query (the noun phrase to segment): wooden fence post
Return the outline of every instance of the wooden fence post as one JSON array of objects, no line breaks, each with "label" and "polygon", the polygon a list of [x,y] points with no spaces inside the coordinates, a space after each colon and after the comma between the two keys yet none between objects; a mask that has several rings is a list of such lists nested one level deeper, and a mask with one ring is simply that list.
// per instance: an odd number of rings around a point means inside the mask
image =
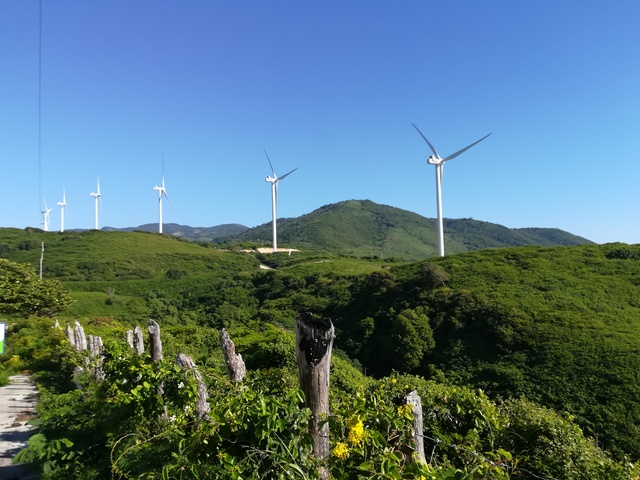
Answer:
[{"label": "wooden fence post", "polygon": [[224,328],[220,331],[220,343],[223,351],[227,372],[232,382],[238,383],[242,381],[246,373],[246,367],[241,355],[235,353],[235,345]]},{"label": "wooden fence post", "polygon": [[162,344],[160,336],[160,328],[157,322],[151,319],[150,318],[148,327],[150,338],[150,343],[151,357],[153,361],[162,360],[163,356],[162,351]]},{"label": "wooden fence post", "polygon": [[88,346],[90,354],[90,358],[95,358],[95,364],[92,368],[94,378],[99,381],[104,379],[105,375],[103,369],[103,358],[101,355],[103,344],[101,336],[96,336],[88,335]]},{"label": "wooden fence post", "polygon": [[207,401],[208,397],[207,388],[191,357],[180,352],[176,357],[176,363],[182,368],[190,371],[193,375],[197,383],[197,390],[198,398],[196,408],[196,415],[199,420],[204,420],[209,418],[208,414],[210,410],[210,407]]},{"label": "wooden fence post", "polygon": [[412,406],[413,418],[413,429],[414,451],[414,458],[411,460],[425,463],[426,459],[424,451],[423,424],[423,415],[421,399],[416,390],[414,390],[404,397],[405,404]]},{"label": "wooden fence post", "polygon": [[75,347],[75,340],[74,331],[70,326],[68,323],[65,332],[70,345],[74,347]]},{"label": "wooden fence post", "polygon": [[[329,426],[326,422],[329,414],[329,386],[331,351],[334,339],[334,328],[330,318],[316,318],[310,313],[303,313],[297,317],[296,340],[296,354],[301,388],[305,395],[305,405],[313,411],[310,423],[310,428],[313,439],[313,452],[315,457],[321,461],[329,456]],[[320,467],[320,478],[324,480],[329,478],[329,473],[327,467]]]},{"label": "wooden fence post", "polygon": [[74,325],[74,335],[76,351],[83,351],[87,349],[87,342],[84,329],[76,319]]},{"label": "wooden fence post", "polygon": [[130,348],[134,348],[133,338],[133,330],[127,330],[125,333],[125,339]]},{"label": "wooden fence post", "polygon": [[137,325],[134,329],[133,334],[133,346],[139,355],[143,355],[144,351],[143,334],[142,329],[138,326]]},{"label": "wooden fence post", "polygon": [[88,346],[90,353],[90,357],[94,358],[100,356],[103,344],[102,340],[100,336],[96,336],[88,335]]}]

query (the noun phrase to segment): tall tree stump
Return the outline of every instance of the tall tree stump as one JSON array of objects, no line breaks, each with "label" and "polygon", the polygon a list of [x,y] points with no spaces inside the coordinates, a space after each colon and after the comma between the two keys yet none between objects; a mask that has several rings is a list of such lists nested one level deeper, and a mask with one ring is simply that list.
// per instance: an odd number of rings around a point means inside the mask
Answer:
[{"label": "tall tree stump", "polygon": [[203,380],[201,375],[191,357],[182,353],[178,353],[176,357],[176,363],[182,368],[191,372],[197,383],[197,395],[198,395],[196,407],[196,417],[200,420],[204,420],[209,418],[210,407],[207,401],[208,399],[207,387]]},{"label": "tall tree stump", "polygon": [[127,330],[125,333],[125,339],[130,348],[134,348],[133,338],[133,330]]},{"label": "tall tree stump", "polygon": [[144,349],[143,334],[142,329],[138,326],[137,325],[134,329],[133,334],[133,347],[140,356],[144,353]]},{"label": "tall tree stump", "polygon": [[[313,438],[313,454],[319,461],[329,457],[329,427],[326,421],[329,414],[329,386],[331,351],[334,339],[334,328],[330,318],[316,318],[310,313],[303,313],[297,317],[296,340],[296,354],[301,388],[305,395],[305,405],[311,409],[310,432]],[[329,479],[328,468],[323,467],[319,471],[321,479]]]},{"label": "tall tree stump", "polygon": [[74,338],[75,342],[74,343],[76,351],[80,352],[87,349],[87,342],[84,330],[80,323],[79,323],[77,319],[74,323]]},{"label": "tall tree stump", "polygon": [[74,331],[70,326],[68,323],[67,326],[65,330],[66,336],[71,346],[75,347],[75,338]]},{"label": "tall tree stump", "polygon": [[149,340],[150,344],[151,357],[153,361],[157,361],[162,360],[163,356],[162,351],[162,344],[160,336],[160,328],[157,322],[151,319],[150,318],[148,330],[150,336]]},{"label": "tall tree stump", "polygon": [[425,463],[426,459],[424,449],[423,426],[423,415],[421,399],[416,390],[414,390],[404,397],[405,404],[412,406],[413,420],[413,437],[414,445],[413,460],[420,462]]},{"label": "tall tree stump", "polygon": [[220,342],[224,357],[227,372],[232,382],[237,383],[242,381],[246,373],[246,367],[241,355],[235,352],[235,345],[224,328],[220,331]]}]

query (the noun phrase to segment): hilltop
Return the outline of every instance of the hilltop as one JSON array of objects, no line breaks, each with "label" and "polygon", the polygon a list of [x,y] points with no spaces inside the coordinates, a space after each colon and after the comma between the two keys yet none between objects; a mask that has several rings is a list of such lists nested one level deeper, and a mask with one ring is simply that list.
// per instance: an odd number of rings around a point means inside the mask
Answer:
[{"label": "hilltop", "polygon": [[[353,256],[378,256],[384,258],[394,257],[409,260],[421,259],[437,255],[437,220],[394,207],[383,205],[367,200],[350,200],[324,206],[308,214],[295,218],[278,219],[278,244],[301,248],[326,250]],[[469,219],[444,219],[445,249],[450,254],[482,249],[532,245],[545,246],[565,246],[593,243],[586,239],[558,229],[544,228],[532,228],[510,229],[498,224]],[[271,242],[271,223],[243,231],[236,239],[260,242]]]}]

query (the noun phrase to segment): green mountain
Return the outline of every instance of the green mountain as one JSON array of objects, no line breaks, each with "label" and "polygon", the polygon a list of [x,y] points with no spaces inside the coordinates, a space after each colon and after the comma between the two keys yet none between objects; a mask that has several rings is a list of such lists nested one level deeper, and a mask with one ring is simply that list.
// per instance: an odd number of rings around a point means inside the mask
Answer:
[{"label": "green mountain", "polygon": [[[437,228],[435,219],[426,218],[412,212],[389,206],[377,204],[368,200],[351,200],[324,206],[308,214],[295,218],[278,219],[278,239],[280,245],[303,249],[320,249],[353,256],[378,256],[384,258],[396,257],[402,259],[415,260],[437,255]],[[480,249],[530,245],[551,246],[588,244],[593,242],[558,229],[532,228],[512,229],[496,224],[469,219],[444,219],[446,252],[451,254]],[[271,222],[245,231],[233,239],[271,244]]]},{"label": "green mountain", "polygon": [[[163,234],[186,238],[190,240],[203,241],[219,241],[232,236],[236,236],[249,229],[248,227],[238,224],[226,224],[209,227],[193,227],[172,223],[163,223]],[[135,231],[154,232],[158,231],[158,223],[152,223],[133,227],[122,228],[104,227],[102,231],[125,231],[130,232]]]}]

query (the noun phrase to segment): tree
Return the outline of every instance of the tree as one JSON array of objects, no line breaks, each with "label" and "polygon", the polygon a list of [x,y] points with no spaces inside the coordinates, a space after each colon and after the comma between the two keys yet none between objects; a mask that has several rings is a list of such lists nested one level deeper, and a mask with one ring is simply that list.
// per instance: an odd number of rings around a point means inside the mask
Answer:
[{"label": "tree", "polygon": [[425,307],[418,307],[415,309],[406,309],[402,311],[396,316],[391,319],[392,323],[391,334],[390,338],[394,349],[394,353],[393,362],[395,363],[394,367],[404,371],[409,371],[418,367],[425,355],[432,351],[435,346],[433,335]]},{"label": "tree", "polygon": [[29,265],[21,264],[4,259],[0,259],[0,313],[14,314],[25,317],[32,315],[44,317],[53,316],[69,307],[72,301],[69,295],[60,282],[49,279],[40,279]]}]

